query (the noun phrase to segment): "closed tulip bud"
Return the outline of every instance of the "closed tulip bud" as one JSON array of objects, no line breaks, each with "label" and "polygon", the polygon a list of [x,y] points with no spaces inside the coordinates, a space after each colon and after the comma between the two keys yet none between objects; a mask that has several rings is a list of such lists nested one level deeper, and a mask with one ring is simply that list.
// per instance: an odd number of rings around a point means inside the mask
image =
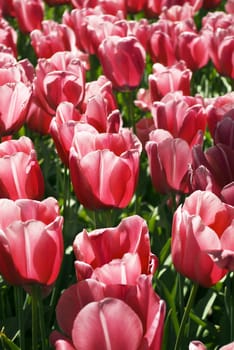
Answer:
[{"label": "closed tulip bud", "polygon": [[63,255],[63,248],[62,227],[63,219],[59,214],[59,209],[57,201],[51,197],[40,202],[28,199],[21,199],[14,201],[7,199],[0,199],[1,210],[0,229],[1,227],[0,242],[0,272],[5,280],[12,285],[19,285],[29,287],[34,284],[46,287],[51,286],[55,281],[59,273]]},{"label": "closed tulip bud", "polygon": [[43,19],[44,13],[44,4],[42,0],[13,0],[13,5],[15,13],[15,16],[19,26],[20,30],[24,33],[30,33],[32,30],[41,28],[41,23]]},{"label": "closed tulip bud", "polygon": [[40,200],[44,194],[44,180],[42,172],[37,159],[35,150],[32,141],[24,136],[16,140],[3,141],[0,145],[0,198],[8,198],[13,200],[25,198],[32,199],[36,199]]},{"label": "closed tulip bud", "polygon": [[172,226],[172,244],[171,249],[172,257],[172,261],[177,271],[188,278],[205,287],[209,287],[216,284],[227,272],[225,264],[220,267],[215,263],[210,253],[219,253],[224,252],[229,249],[233,252],[233,241],[232,236],[234,221],[234,208],[222,202],[216,195],[209,191],[195,191],[185,200],[184,204],[178,207],[174,214]]},{"label": "closed tulip bud", "polygon": [[[138,179],[139,167],[139,159],[142,147],[140,142],[134,134],[129,130],[122,130],[118,133],[99,133],[94,129],[93,133],[84,131],[75,133],[70,153],[69,167],[73,186],[76,195],[81,204],[90,209],[113,208],[124,208],[130,203],[136,187]],[[95,177],[92,175],[95,173]]]},{"label": "closed tulip bud", "polygon": [[137,39],[133,36],[128,36],[123,38],[116,36],[110,36],[103,40],[99,47],[98,54],[104,73],[108,79],[112,82],[114,88],[118,90],[130,90],[135,88],[139,86],[142,79],[145,67],[145,63],[146,55],[145,51],[143,47]]}]

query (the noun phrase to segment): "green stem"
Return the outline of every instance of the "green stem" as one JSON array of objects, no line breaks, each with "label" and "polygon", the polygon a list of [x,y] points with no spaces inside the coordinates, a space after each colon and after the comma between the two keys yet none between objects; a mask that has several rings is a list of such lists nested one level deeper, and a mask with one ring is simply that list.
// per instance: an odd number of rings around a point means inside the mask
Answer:
[{"label": "green stem", "polygon": [[190,295],[186,306],[184,312],[180,326],[175,345],[174,350],[180,350],[181,348],[181,342],[184,335],[184,332],[187,321],[189,317],[189,314],[194,303],[194,302],[197,292],[199,284],[194,283],[191,289]]},{"label": "green stem", "polygon": [[64,193],[63,208],[64,226],[64,231],[65,245],[66,247],[67,230],[69,221],[69,217],[70,199],[70,182],[69,169],[65,167],[64,170],[64,184],[63,195]]},{"label": "green stem", "polygon": [[130,90],[131,91],[126,92],[127,96],[127,104],[128,112],[127,119],[134,132],[136,131],[135,129],[134,106],[134,91]]},{"label": "green stem", "polygon": [[33,286],[32,287],[31,301],[32,311],[32,350],[37,350],[38,340],[38,293],[37,286],[35,285]]},{"label": "green stem", "polygon": [[15,286],[14,289],[15,298],[16,312],[17,316],[18,324],[20,335],[19,339],[20,341],[20,348],[21,350],[25,350],[26,349],[25,344],[25,334],[24,321],[23,302],[23,291],[22,287],[18,286]]},{"label": "green stem", "polygon": [[41,334],[40,335],[41,343],[42,347],[41,345],[42,350],[46,350],[47,348],[47,339],[45,323],[44,310],[43,302],[40,289],[39,291],[38,289],[38,310],[40,330]]}]

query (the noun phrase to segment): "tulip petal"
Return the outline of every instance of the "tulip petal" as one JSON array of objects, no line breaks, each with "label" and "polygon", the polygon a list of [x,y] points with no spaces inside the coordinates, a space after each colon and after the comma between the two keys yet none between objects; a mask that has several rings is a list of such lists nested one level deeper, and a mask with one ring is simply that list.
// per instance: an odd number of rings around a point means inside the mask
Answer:
[{"label": "tulip petal", "polygon": [[106,350],[115,350],[126,349],[137,350],[139,347],[143,333],[142,325],[140,319],[130,307],[121,300],[113,298],[106,298],[100,301],[90,303],[80,311],[74,322],[72,333],[73,342],[76,348],[80,350],[95,350],[99,349]]}]

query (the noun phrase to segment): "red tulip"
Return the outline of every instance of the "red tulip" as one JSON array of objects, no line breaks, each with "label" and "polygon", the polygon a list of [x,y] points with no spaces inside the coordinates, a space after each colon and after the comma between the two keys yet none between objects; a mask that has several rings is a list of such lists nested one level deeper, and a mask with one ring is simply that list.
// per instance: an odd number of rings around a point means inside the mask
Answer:
[{"label": "red tulip", "polygon": [[180,205],[174,214],[172,228],[172,247],[171,245],[172,260],[175,267],[181,274],[205,287],[209,287],[217,283],[226,273],[227,266],[218,267],[210,255],[210,251],[224,251],[228,249],[233,250],[232,234],[234,222],[234,208],[222,202],[216,195],[209,191],[195,191],[185,200],[184,205]]},{"label": "red tulip", "polygon": [[145,67],[145,51],[143,47],[137,39],[133,36],[128,36],[123,38],[115,36],[110,36],[103,40],[99,47],[98,54],[104,73],[108,79],[112,82],[114,88],[120,90],[126,90],[133,89],[139,86],[142,79]]},{"label": "red tulip", "polygon": [[16,19],[18,23],[20,30],[24,33],[30,33],[32,30],[41,28],[41,23],[43,19],[44,13],[44,4],[42,0],[13,0],[13,6],[15,14]]},{"label": "red tulip", "polygon": [[32,199],[41,199],[44,194],[44,180],[42,172],[37,159],[35,150],[31,140],[26,137],[19,138],[21,139],[5,141],[0,144],[0,198],[8,198],[13,200],[25,198]]},{"label": "red tulip", "polygon": [[0,241],[0,272],[5,280],[12,285],[16,285],[29,286],[33,284],[38,284],[44,286],[51,286],[55,281],[59,272],[63,256],[63,250],[62,227],[63,218],[59,215],[59,209],[57,201],[53,198],[48,198],[41,202],[27,199],[21,199],[14,201],[7,199],[0,199],[1,213],[0,226],[1,230]]},{"label": "red tulip", "polygon": [[69,349],[89,349],[125,349],[138,350],[142,349],[153,350],[160,350],[162,343],[163,324],[165,313],[165,304],[154,291],[149,276],[141,275],[138,279],[136,285],[107,285],[91,279],[81,281],[65,290],[60,298],[56,311],[58,324],[66,335],[68,340],[57,332],[51,334],[50,340],[55,349],[60,349],[60,338]]},{"label": "red tulip", "polygon": [[[192,182],[192,189],[211,190],[217,195],[224,201],[232,205],[234,204],[233,196],[234,168],[233,155],[234,157],[234,149],[229,146],[225,144],[220,143],[206,149],[204,154],[200,147],[195,147],[193,151],[193,159]],[[205,180],[204,177],[204,170],[205,172]]]},{"label": "red tulip", "polygon": [[[90,209],[105,208],[113,208],[111,207],[123,208],[127,206],[130,202],[134,193],[138,179],[139,165],[139,160],[141,149],[141,145],[136,136],[134,136],[130,130],[122,130],[118,133],[99,133],[94,129],[93,133],[84,131],[76,133],[73,139],[73,144],[70,153],[70,160],[69,164],[71,179],[75,193],[79,201],[86,207]],[[96,174],[94,178],[93,174]]]},{"label": "red tulip", "polygon": [[135,215],[124,219],[121,222],[116,228],[98,229],[88,233],[85,229],[77,235],[73,243],[73,247],[76,259],[76,271],[78,280],[91,277],[92,273],[97,269],[109,263],[115,259],[120,259],[128,253],[139,256],[140,269],[140,273],[149,274],[154,274],[158,263],[156,256],[150,252],[150,242],[148,228],[146,222],[139,216]]},{"label": "red tulip", "polygon": [[152,117],[142,117],[136,124],[136,132],[137,136],[141,142],[143,147],[144,148],[147,141],[149,141],[149,135],[151,131],[155,130],[155,127],[154,122]]},{"label": "red tulip", "polygon": [[188,143],[184,140],[180,138],[173,138],[171,134],[167,131],[162,129],[158,129],[150,133],[150,140],[147,142],[145,147],[149,163],[150,173],[153,185],[156,191],[160,193],[167,193],[171,191],[177,191],[187,193],[188,191],[188,182],[189,168],[192,160],[191,151]]}]

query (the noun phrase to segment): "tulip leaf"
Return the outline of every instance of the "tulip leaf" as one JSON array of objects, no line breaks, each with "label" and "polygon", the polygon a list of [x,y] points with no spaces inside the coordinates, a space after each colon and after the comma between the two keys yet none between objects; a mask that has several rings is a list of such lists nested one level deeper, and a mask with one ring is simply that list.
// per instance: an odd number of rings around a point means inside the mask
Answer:
[{"label": "tulip leaf", "polygon": [[13,343],[1,330],[0,335],[0,343],[2,343],[1,345],[3,346],[3,350],[20,350],[20,348]]}]

